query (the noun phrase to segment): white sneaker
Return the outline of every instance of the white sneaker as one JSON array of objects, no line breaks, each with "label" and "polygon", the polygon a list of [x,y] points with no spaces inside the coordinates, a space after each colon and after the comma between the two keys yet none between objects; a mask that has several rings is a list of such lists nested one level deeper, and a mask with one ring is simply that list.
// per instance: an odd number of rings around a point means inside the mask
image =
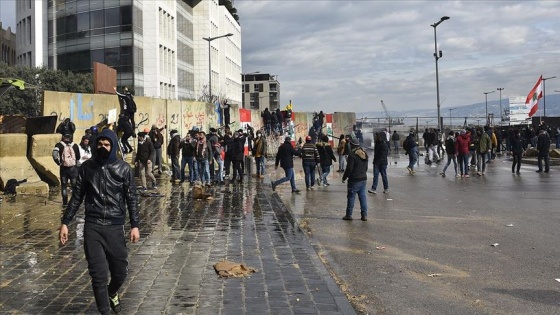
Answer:
[{"label": "white sneaker", "polygon": [[368,192],[368,193],[372,194],[376,194],[376,191],[374,190],[369,189]]}]

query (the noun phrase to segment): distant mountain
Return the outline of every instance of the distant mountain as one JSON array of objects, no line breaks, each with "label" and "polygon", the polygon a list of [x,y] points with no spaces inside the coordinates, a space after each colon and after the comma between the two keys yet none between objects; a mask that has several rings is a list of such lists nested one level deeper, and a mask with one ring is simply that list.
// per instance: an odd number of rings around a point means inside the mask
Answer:
[{"label": "distant mountain", "polygon": [[[472,118],[479,118],[484,119],[486,111],[485,102],[467,105],[448,107],[440,107],[440,115],[445,119],[449,117],[450,113],[449,109],[452,109],[451,114],[454,119],[467,117]],[[392,118],[399,117],[437,117],[437,109],[434,104],[434,108],[399,111],[390,110],[388,106],[389,113]],[[549,95],[546,95],[546,115],[551,116],[560,117],[560,94],[553,94]],[[366,117],[369,118],[385,118],[385,115],[380,104],[378,109],[380,110],[356,113],[356,118]],[[495,100],[491,101],[488,101],[488,113],[494,113],[495,120],[499,120],[500,104],[499,100]],[[539,116],[543,115],[543,98],[539,102],[539,109],[535,115],[535,116]],[[503,111],[509,108],[509,99],[502,99],[502,111]]]}]

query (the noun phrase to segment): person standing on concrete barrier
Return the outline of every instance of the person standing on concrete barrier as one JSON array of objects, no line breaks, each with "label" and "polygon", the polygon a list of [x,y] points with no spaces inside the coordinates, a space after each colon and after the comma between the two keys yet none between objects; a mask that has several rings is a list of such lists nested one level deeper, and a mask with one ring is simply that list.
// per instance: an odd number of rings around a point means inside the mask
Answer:
[{"label": "person standing on concrete barrier", "polygon": [[418,160],[418,146],[415,140],[413,131],[411,131],[403,143],[403,148],[405,151],[405,155],[409,155],[409,164],[407,167],[407,169],[411,175],[414,173],[414,167]]},{"label": "person standing on concrete barrier", "polygon": [[156,180],[152,172],[152,166],[153,162],[152,159],[155,150],[151,141],[147,140],[146,133],[141,131],[138,135],[138,145],[134,165],[140,169],[140,174],[142,186],[143,191],[148,189],[146,181],[146,176],[149,178],[152,185],[152,190],[157,188]]},{"label": "person standing on concrete barrier", "polygon": [[134,117],[137,110],[137,108],[136,104],[134,100],[134,96],[129,92],[128,87],[124,87],[123,93],[119,93],[116,88],[114,86],[114,90],[116,94],[123,102],[123,108],[125,112],[125,114],[129,117],[133,130],[134,131],[137,127],[135,123],[135,119]]},{"label": "person standing on concrete barrier", "polygon": [[117,127],[117,132],[122,132],[123,134],[121,138],[121,142],[123,147],[123,154],[132,153],[133,149],[129,142],[130,137],[135,137],[135,136],[132,125],[129,118],[126,114],[122,113],[121,113],[118,120]]},{"label": "person standing on concrete barrier", "polygon": [[[351,149],[348,155],[348,164],[343,175],[342,180],[343,184],[348,178],[347,189],[347,199],[346,214],[343,218],[343,220],[352,220],[352,215],[356,193],[360,201],[361,219],[363,221],[367,221],[367,206],[366,189],[367,179],[368,161],[369,159],[367,154],[359,145],[359,140],[353,136],[350,140]],[[383,136],[387,139],[384,133]]]},{"label": "person standing on concrete barrier", "polygon": [[388,183],[387,170],[388,162],[389,144],[385,137],[385,134],[378,132],[375,134],[374,155],[373,163],[374,171],[374,177],[372,186],[368,193],[372,194],[376,194],[376,187],[377,189],[379,175],[381,174],[384,189],[382,193],[388,193]]},{"label": "person standing on concrete barrier", "polygon": [[292,193],[299,193],[300,191],[296,186],[295,179],[295,175],[293,167],[293,156],[297,156],[301,154],[292,146],[290,137],[286,137],[284,143],[279,146],[276,156],[275,166],[275,170],[277,170],[279,165],[283,168],[286,176],[276,181],[272,181],[271,184],[272,190],[275,191],[276,187],[281,184],[285,182],[290,181]]},{"label": "person standing on concrete barrier", "polygon": [[[84,162],[79,171],[74,193],[62,218],[59,234],[59,241],[64,245],[68,240],[68,225],[72,220],[83,201],[85,205],[84,249],[97,307],[101,314],[110,314],[110,309],[117,313],[122,309],[118,291],[125,280],[128,270],[127,250],[126,246],[124,225],[127,208],[131,227],[129,239],[133,243],[138,241],[140,237],[139,230],[138,203],[135,183],[130,166],[125,162],[117,158],[118,139],[114,132],[108,129],[101,132],[97,139],[97,152],[94,158]],[[110,283],[108,279],[109,273],[111,277]]]},{"label": "person standing on concrete barrier", "polygon": [[541,129],[539,133],[537,141],[538,159],[538,169],[536,172],[543,172],[543,159],[545,164],[544,167],[544,172],[547,173],[549,172],[549,157],[550,143],[550,139],[546,129]]},{"label": "person standing on concrete barrier", "polygon": [[56,164],[60,166],[60,171],[59,175],[60,177],[62,200],[63,206],[67,206],[68,202],[68,194],[67,192],[68,182],[70,182],[70,188],[74,187],[78,174],[77,165],[81,157],[80,153],[80,149],[78,145],[72,142],[72,135],[68,134],[64,134],[60,142],[56,144],[52,152],[52,157]]},{"label": "person standing on concrete barrier", "polygon": [[511,141],[511,152],[513,160],[512,167],[512,173],[520,174],[520,169],[522,157],[525,151],[523,142],[524,140],[519,130],[515,130],[513,138]]},{"label": "person standing on concrete barrier", "polygon": [[322,135],[321,141],[316,144],[320,157],[320,162],[322,177],[323,186],[325,187],[330,185],[327,178],[330,172],[331,167],[333,163],[333,161],[336,162],[336,158],[333,151],[332,147],[329,143],[329,139],[327,135]]}]

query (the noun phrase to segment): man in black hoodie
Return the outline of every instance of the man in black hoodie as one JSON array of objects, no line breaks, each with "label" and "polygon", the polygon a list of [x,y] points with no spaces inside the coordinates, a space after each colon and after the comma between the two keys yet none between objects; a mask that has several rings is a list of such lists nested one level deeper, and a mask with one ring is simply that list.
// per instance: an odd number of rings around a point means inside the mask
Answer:
[{"label": "man in black hoodie", "polygon": [[350,137],[350,151],[348,155],[347,167],[346,168],[342,180],[343,184],[348,178],[347,191],[347,203],[346,214],[343,218],[343,220],[352,220],[352,215],[356,193],[358,195],[361,212],[361,221],[367,221],[367,209],[366,188],[368,164],[368,155],[359,145],[359,140],[354,137]]},{"label": "man in black hoodie", "polygon": [[[131,227],[129,239],[133,243],[138,241],[140,236],[139,231],[138,203],[135,183],[130,166],[126,162],[117,159],[117,137],[113,131],[105,128],[96,139],[96,153],[95,157],[84,162],[80,168],[74,192],[63,216],[59,234],[60,242],[64,245],[68,240],[68,225],[72,220],[83,201],[85,206],[84,249],[97,307],[101,314],[110,314],[110,308],[115,312],[119,312],[121,307],[118,291],[126,279],[128,268],[127,252],[124,227],[127,208]],[[109,271],[111,276],[111,282],[107,281]]]}]

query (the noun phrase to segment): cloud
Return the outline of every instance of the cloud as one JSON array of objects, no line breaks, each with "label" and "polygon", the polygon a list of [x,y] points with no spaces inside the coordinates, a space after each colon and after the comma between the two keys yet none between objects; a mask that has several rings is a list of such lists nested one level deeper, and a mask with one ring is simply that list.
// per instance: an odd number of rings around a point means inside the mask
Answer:
[{"label": "cloud", "polygon": [[[382,110],[379,100],[383,99],[389,108],[402,110],[434,107],[436,103],[434,45],[434,28],[429,26],[445,15],[452,17],[437,27],[438,50],[442,50],[444,56],[439,60],[440,98],[445,100],[441,106],[457,106],[484,101],[483,92],[504,86],[503,97],[526,94],[540,75],[560,77],[559,1],[296,1],[261,1],[239,0],[234,3],[238,10],[243,34],[243,72],[260,71],[278,75],[282,87],[281,103],[287,103],[290,98],[297,110],[356,111]],[[560,89],[560,78],[557,83],[547,82],[547,90]]]}]

